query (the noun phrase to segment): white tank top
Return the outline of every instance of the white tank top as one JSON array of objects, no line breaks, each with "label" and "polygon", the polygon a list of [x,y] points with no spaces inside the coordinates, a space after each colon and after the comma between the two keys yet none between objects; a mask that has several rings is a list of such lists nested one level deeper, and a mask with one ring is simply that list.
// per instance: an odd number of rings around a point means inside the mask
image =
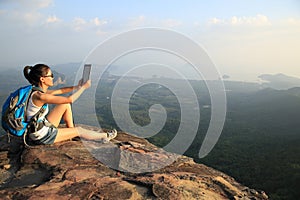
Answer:
[{"label": "white tank top", "polygon": [[[28,121],[42,108],[37,106],[33,103],[32,98],[33,93],[36,93],[34,92],[33,92],[28,102],[27,110],[26,114],[27,120]],[[46,109],[42,116],[38,119],[40,120],[43,120],[48,113],[49,112],[48,105],[47,105]]]},{"label": "white tank top", "polygon": [[[37,106],[33,103],[32,99],[32,95],[31,95],[29,100],[28,103],[26,114],[27,120],[28,121],[42,108]],[[29,135],[31,139],[36,140],[43,138],[47,133],[49,128],[49,127],[44,126],[43,128],[38,131],[34,133],[30,133]],[[45,120],[45,117],[48,113],[49,111],[48,104],[45,111],[39,119],[40,120]],[[36,92],[31,93],[33,94],[34,93]]]}]

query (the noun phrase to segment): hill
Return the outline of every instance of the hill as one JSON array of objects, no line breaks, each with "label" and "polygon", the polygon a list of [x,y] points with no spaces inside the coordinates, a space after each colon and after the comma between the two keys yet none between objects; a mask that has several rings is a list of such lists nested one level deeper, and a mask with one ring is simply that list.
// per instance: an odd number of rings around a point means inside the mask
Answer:
[{"label": "hill", "polygon": [[295,77],[285,75],[285,74],[280,73],[278,74],[273,74],[275,75],[269,74],[263,74],[258,77],[259,78],[264,81],[263,85],[265,86],[263,87],[270,87],[274,89],[287,89],[300,86],[300,79]]}]

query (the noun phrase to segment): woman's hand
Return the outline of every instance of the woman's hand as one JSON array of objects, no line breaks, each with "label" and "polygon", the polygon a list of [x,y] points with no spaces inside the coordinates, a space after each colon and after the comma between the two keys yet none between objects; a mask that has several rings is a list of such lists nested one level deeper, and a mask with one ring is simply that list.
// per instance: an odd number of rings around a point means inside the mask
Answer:
[{"label": "woman's hand", "polygon": [[83,83],[83,79],[80,79],[77,86],[79,89],[81,87]]},{"label": "woman's hand", "polygon": [[86,89],[90,87],[91,85],[91,80],[89,80],[85,83],[83,83],[83,79],[79,80],[77,87],[77,89],[78,89],[82,87],[84,87],[84,89]]},{"label": "woman's hand", "polygon": [[82,87],[84,87],[84,89],[88,89],[91,85],[91,80],[89,80],[83,84],[82,83]]}]

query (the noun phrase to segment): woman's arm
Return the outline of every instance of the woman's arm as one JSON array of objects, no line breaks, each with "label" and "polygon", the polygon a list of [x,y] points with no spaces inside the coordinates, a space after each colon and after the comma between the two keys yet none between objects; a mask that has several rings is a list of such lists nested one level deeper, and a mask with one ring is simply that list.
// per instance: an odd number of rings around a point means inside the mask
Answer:
[{"label": "woman's arm", "polygon": [[79,81],[77,86],[64,87],[59,89],[53,90],[47,90],[47,92],[45,93],[49,94],[56,95],[69,93],[80,88],[82,85],[82,80]]},{"label": "woman's arm", "polygon": [[47,92],[45,93],[49,94],[56,95],[68,93],[78,89],[80,86],[78,85],[79,86],[74,86],[59,88],[61,89],[51,90],[47,90]]},{"label": "woman's arm", "polygon": [[71,95],[66,97],[62,96],[57,96],[51,93],[37,93],[36,98],[36,100],[40,102],[41,103],[39,103],[35,105],[39,106],[38,104],[40,104],[42,105],[46,103],[51,104],[61,104],[72,103],[77,100],[84,91],[86,89],[90,87],[91,86],[91,82],[90,80],[88,81],[80,87],[81,86],[78,86],[78,90]]}]

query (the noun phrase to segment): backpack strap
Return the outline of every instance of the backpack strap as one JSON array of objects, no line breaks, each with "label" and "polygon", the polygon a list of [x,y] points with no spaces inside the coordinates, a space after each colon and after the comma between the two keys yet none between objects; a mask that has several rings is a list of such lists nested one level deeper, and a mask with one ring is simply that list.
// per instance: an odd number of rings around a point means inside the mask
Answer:
[{"label": "backpack strap", "polygon": [[[28,123],[29,126],[28,126],[26,131],[24,135],[23,136],[23,140],[26,147],[30,147],[32,146],[27,143],[28,132],[30,128],[31,130],[32,128],[31,126],[39,126],[38,119],[43,115],[47,108],[47,104],[44,104],[36,114],[32,116],[32,117]],[[26,108],[27,110],[28,102],[31,96],[34,91],[39,91],[44,93],[44,92],[40,87],[36,87],[34,86],[31,91],[29,95],[27,101]],[[36,131],[40,128],[38,127],[34,127],[34,128]],[[26,118],[26,113],[25,116]]]},{"label": "backpack strap", "polygon": [[[28,96],[27,100],[26,101],[25,114],[24,118],[25,116],[25,121],[27,121],[27,117],[26,113],[28,105],[29,99],[30,99],[33,92],[35,91],[39,91],[43,93],[44,93],[44,92],[41,87],[35,86],[33,86],[31,90],[29,95]],[[30,121],[32,121],[34,118],[34,120],[38,120],[39,117],[42,116],[42,115],[45,111],[47,107],[47,104],[44,104],[38,112],[33,116],[32,117]]]},{"label": "backpack strap", "polygon": [[38,120],[43,114],[46,110],[47,106],[47,104],[44,104],[37,113],[33,116],[32,117],[30,120],[31,123],[33,121],[38,122]]},{"label": "backpack strap", "polygon": [[37,86],[33,86],[32,88],[32,92],[35,91],[39,91],[43,93],[44,93],[43,89],[41,87]]},{"label": "backpack strap", "polygon": [[[44,104],[36,114],[32,117],[30,121],[34,121],[32,120],[38,121],[38,120],[43,114],[46,110],[47,106],[47,104]],[[34,91],[39,91],[43,93],[44,93],[44,92],[41,87],[36,86],[35,85],[32,89],[30,96],[31,96]]]}]

